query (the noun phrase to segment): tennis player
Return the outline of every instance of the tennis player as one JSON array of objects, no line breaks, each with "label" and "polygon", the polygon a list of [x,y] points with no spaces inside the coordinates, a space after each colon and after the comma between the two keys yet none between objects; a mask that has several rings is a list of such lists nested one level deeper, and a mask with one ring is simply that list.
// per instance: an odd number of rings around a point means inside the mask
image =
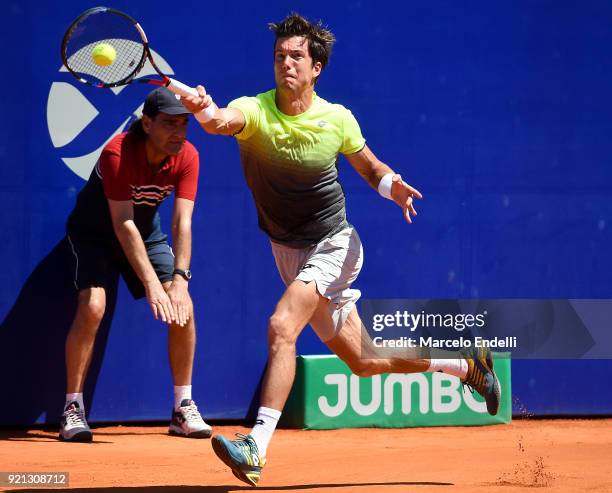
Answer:
[{"label": "tennis player", "polygon": [[[82,392],[98,328],[105,313],[107,291],[115,289],[121,274],[134,298],[146,297],[155,318],[168,324],[169,359],[174,381],[174,404],[169,430],[170,434],[195,438],[211,437],[212,429],[203,420],[191,395],[191,382],[196,336],[192,301],[189,294],[191,247],[191,220],[196,195],[199,166],[199,154],[186,139],[189,112],[166,87],[151,92],[145,100],[142,118],[134,122],[128,131],[113,138],[104,149],[88,181],[78,196],[76,204],[67,221],[67,238],[74,256],[74,283],[78,293],[78,308],[66,342],[67,391],[64,412],[61,418],[59,438],[65,441],[87,442],[93,439],[86,419]],[[158,207],[173,191],[175,195],[171,229],[175,254],[161,229]]]},{"label": "tennis player", "polygon": [[238,141],[244,174],[256,205],[260,227],[268,236],[279,273],[287,287],[269,320],[268,329],[269,358],[256,423],[251,432],[231,441],[218,434],[212,439],[214,450],[238,478],[251,485],[256,485],[266,460],[267,448],[292,386],[295,374],[296,340],[305,325],[309,323],[323,342],[360,377],[392,372],[406,373],[442,371],[460,378],[484,397],[490,414],[495,414],[499,408],[500,390],[488,350],[475,350],[454,359],[427,359],[377,358],[371,345],[362,351],[362,326],[355,304],[361,293],[351,287],[362,266],[362,246],[355,227],[346,220],[344,191],[338,181],[337,156],[342,153],[359,175],[383,197],[397,203],[409,224],[416,215],[413,200],[422,198],[421,193],[405,181],[370,150],[352,113],[342,105],[328,102],[314,91],[315,84],[329,60],[335,36],[320,24],[313,24],[298,14],[293,14],[269,27],[275,34],[274,59],[275,89],[250,97],[242,97],[231,102],[227,108],[218,108],[201,85],[198,89],[200,97],[187,98],[183,103],[194,113],[212,106],[215,116],[201,126],[208,133],[234,136]]}]

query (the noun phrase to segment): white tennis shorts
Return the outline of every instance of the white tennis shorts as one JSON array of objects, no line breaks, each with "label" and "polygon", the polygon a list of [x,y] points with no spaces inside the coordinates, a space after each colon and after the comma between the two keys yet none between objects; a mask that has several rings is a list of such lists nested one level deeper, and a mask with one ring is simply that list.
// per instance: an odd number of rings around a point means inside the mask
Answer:
[{"label": "white tennis shorts", "polygon": [[295,280],[300,280],[306,283],[314,281],[318,292],[323,297],[329,300],[327,314],[315,314],[310,323],[320,339],[324,342],[333,338],[342,326],[361,295],[359,290],[351,289],[351,285],[360,272],[363,262],[363,251],[360,239],[354,228],[348,227],[330,237],[324,239],[314,246],[298,249],[292,248],[272,242],[272,250],[278,270],[283,281],[287,286]]}]

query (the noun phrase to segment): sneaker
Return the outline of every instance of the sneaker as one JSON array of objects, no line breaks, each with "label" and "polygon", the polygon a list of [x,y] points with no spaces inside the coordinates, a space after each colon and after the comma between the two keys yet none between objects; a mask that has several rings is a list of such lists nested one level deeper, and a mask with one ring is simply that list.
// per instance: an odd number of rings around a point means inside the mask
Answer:
[{"label": "sneaker", "polygon": [[194,401],[190,399],[184,399],[181,404],[178,410],[173,410],[171,422],[169,428],[169,434],[172,435],[193,438],[209,438],[212,434],[212,429],[202,418]]},{"label": "sneaker", "polygon": [[84,411],[80,407],[78,403],[75,401],[67,404],[67,405],[60,421],[60,426],[59,439],[63,441],[76,442],[92,442],[92,433],[86,420]]},{"label": "sneaker", "polygon": [[220,435],[216,435],[212,440],[213,449],[216,454],[226,465],[230,467],[234,475],[242,481],[252,486],[256,486],[260,478],[261,471],[266,462],[265,458],[260,456],[255,442],[251,435],[245,435],[237,433],[238,440],[228,440],[224,437]]},{"label": "sneaker", "polygon": [[499,409],[501,395],[499,382],[493,370],[493,359],[489,348],[472,348],[462,353],[468,362],[468,371],[466,376],[462,383],[469,388],[472,393],[475,389],[485,399],[487,410],[491,415],[496,415]]}]

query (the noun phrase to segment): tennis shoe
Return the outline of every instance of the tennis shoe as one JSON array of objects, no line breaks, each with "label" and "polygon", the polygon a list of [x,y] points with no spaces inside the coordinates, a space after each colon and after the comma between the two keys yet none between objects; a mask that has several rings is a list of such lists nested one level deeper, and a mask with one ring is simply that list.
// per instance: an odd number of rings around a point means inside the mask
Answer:
[{"label": "tennis shoe", "polygon": [[226,465],[230,467],[234,475],[242,481],[252,486],[256,486],[260,478],[261,472],[266,462],[265,458],[260,456],[257,445],[251,435],[245,435],[237,433],[238,440],[229,440],[220,435],[216,435],[212,440],[213,449],[216,454]]},{"label": "tennis shoe", "polygon": [[209,438],[212,434],[212,428],[202,418],[194,401],[190,399],[184,399],[181,404],[178,410],[173,409],[171,421],[169,428],[169,434],[172,435],[190,438]]},{"label": "tennis shoe", "polygon": [[75,401],[68,403],[60,420],[60,426],[59,439],[63,441],[72,442],[92,442],[92,434],[89,426],[86,420],[84,410],[80,408],[79,404]]},{"label": "tennis shoe", "polygon": [[471,348],[463,352],[463,354],[468,364],[468,371],[466,377],[461,382],[473,393],[474,390],[480,394],[485,400],[488,413],[495,416],[499,410],[501,393],[498,379],[493,370],[493,359],[489,348]]}]

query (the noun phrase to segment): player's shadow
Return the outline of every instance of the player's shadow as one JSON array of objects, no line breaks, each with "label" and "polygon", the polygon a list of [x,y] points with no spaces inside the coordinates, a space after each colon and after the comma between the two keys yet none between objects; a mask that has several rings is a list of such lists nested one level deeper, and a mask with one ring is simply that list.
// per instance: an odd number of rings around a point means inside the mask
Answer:
[{"label": "player's shadow", "polygon": [[[25,282],[14,304],[0,326],[0,346],[2,353],[0,360],[0,388],[7,399],[0,408],[0,424],[5,425],[29,425],[37,422],[51,424],[58,423],[65,397],[65,360],[64,353],[65,339],[76,311],[77,293],[73,281],[75,261],[68,242],[64,237],[37,266]],[[107,293],[107,310],[99,330],[84,393],[86,408],[91,399],[100,369],[116,301],[117,291]]]},{"label": "player's shadow", "polygon": [[[410,489],[414,491],[419,491],[419,487],[428,486],[454,486],[454,483],[444,482],[433,482],[425,481],[403,482],[374,482],[352,483],[310,484],[275,486],[261,486],[257,488],[246,486],[220,485],[210,486],[176,486],[172,485],[162,486],[132,487],[72,488],[68,490],[72,493],[162,493],[173,491],[178,491],[182,493],[226,493],[236,491],[253,491],[257,490],[272,491],[297,491],[321,488],[363,488],[363,491],[376,491],[375,487],[389,487],[400,486],[411,487]],[[57,489],[19,489],[20,492],[42,493],[43,492],[57,492]]]}]

